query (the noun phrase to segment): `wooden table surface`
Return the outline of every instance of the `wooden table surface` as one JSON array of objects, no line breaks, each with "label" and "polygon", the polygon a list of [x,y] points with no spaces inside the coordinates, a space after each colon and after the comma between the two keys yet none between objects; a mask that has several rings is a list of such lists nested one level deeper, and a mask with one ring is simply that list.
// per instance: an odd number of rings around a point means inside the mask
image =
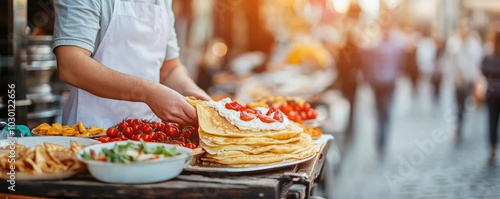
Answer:
[{"label": "wooden table surface", "polygon": [[[251,174],[217,173],[213,173],[202,175],[194,173],[184,172],[175,179],[159,183],[130,185],[104,183],[96,180],[88,173],[82,173],[68,179],[56,181],[23,181],[17,180],[15,186],[16,190],[14,193],[6,188],[10,185],[4,180],[1,181],[0,198],[8,198],[10,199],[34,197],[57,198],[163,198],[190,199],[233,198],[246,198],[250,199],[263,198],[277,199],[282,198],[307,198],[315,180],[320,175],[326,156],[330,141],[321,146],[319,153],[311,160],[300,164],[265,173]],[[293,176],[300,175],[306,176],[306,178],[295,177]]]}]

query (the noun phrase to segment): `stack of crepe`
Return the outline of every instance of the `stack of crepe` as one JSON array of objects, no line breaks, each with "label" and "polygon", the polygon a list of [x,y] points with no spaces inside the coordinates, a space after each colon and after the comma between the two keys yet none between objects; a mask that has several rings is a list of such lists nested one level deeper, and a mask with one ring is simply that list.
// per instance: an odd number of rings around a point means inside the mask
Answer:
[{"label": "stack of crepe", "polygon": [[315,145],[310,135],[303,133],[303,129],[295,123],[291,122],[289,126],[283,130],[264,130],[260,131],[242,130],[229,122],[214,109],[208,106],[204,102],[198,101],[188,100],[197,110],[199,122],[199,126],[200,146],[207,152],[201,159],[203,165],[218,166],[244,167],[259,166],[287,161],[292,161],[306,158],[315,154]]}]

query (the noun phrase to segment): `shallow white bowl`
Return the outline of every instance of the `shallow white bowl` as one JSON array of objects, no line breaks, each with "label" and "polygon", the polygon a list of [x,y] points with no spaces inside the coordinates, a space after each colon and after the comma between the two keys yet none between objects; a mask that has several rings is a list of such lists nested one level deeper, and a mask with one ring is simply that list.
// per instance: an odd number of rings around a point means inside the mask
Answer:
[{"label": "shallow white bowl", "polygon": [[[192,155],[192,150],[187,148],[168,144],[158,143],[146,143],[147,147],[165,146],[168,149],[176,147],[178,151],[182,153],[181,155],[169,158],[162,159],[128,164],[102,162],[82,159],[81,155],[85,152],[90,153],[91,148],[92,149],[97,152],[101,151],[104,148],[113,148],[116,144],[123,145],[129,141],[123,141],[119,142],[113,142],[93,145],[85,148],[76,155],[79,160],[87,164],[88,169],[92,176],[103,182],[114,183],[125,183],[129,184],[140,183],[149,183],[165,181],[174,178],[180,174],[186,165],[186,160]],[[141,142],[133,142],[137,144]]]}]

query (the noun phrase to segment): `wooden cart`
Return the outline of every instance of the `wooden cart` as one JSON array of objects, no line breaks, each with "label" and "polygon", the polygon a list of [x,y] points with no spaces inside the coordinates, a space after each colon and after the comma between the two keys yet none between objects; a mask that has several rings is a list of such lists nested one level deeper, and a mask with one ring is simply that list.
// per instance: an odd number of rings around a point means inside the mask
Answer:
[{"label": "wooden cart", "polygon": [[15,188],[16,192],[6,189],[10,185],[4,180],[1,181],[0,198],[18,199],[42,198],[116,198],[168,198],[185,199],[240,198],[248,199],[267,198],[273,199],[286,198],[295,199],[308,198],[316,180],[320,176],[331,140],[321,146],[319,153],[309,161],[296,165],[264,173],[253,174],[213,173],[201,175],[200,174],[184,172],[175,179],[159,183],[130,185],[104,183],[96,180],[88,173],[83,173],[65,180],[53,181],[16,181]]}]

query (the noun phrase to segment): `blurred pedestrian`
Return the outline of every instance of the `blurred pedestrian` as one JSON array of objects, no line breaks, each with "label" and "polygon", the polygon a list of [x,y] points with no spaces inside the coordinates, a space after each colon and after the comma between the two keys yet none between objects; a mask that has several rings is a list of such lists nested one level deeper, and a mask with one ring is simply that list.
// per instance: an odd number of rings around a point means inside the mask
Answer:
[{"label": "blurred pedestrian", "polygon": [[489,133],[491,150],[490,155],[490,162],[494,160],[498,138],[498,127],[500,116],[500,32],[496,30],[493,45],[493,52],[489,55],[485,57],[482,63],[482,71],[487,80],[488,84],[487,93],[487,102],[489,113]]},{"label": "blurred pedestrian", "polygon": [[470,96],[473,85],[479,75],[479,69],[482,57],[482,48],[478,34],[470,29],[469,25],[466,21],[462,21],[456,34],[452,35],[448,40],[446,46],[446,50],[450,60],[451,69],[454,76],[457,107],[457,134],[460,138],[462,132],[463,120],[466,99]]},{"label": "blurred pedestrian", "polygon": [[438,102],[439,100],[441,84],[443,77],[443,69],[445,57],[444,55],[445,53],[445,48],[444,43],[440,36],[439,37],[438,33],[434,33],[434,34],[433,38],[436,43],[437,47],[436,52],[436,57],[434,61],[434,66],[431,78],[431,82],[433,87],[435,101]]},{"label": "blurred pedestrian", "polygon": [[351,106],[350,109],[348,125],[346,133],[351,133],[352,131],[355,110],[355,106],[356,94],[358,86],[358,78],[359,68],[361,64],[360,61],[360,51],[355,40],[354,32],[346,32],[346,41],[345,45],[341,48],[339,53],[338,58],[337,66],[339,75],[338,76],[338,81],[341,91],[344,96],[349,102]]},{"label": "blurred pedestrian", "polygon": [[423,32],[422,37],[417,44],[416,55],[421,78],[419,78],[423,81],[431,83],[433,90],[433,97],[436,101],[438,99],[442,75],[441,67],[442,67],[443,48],[441,40],[437,34],[433,34],[431,30],[427,30]]},{"label": "blurred pedestrian", "polygon": [[415,96],[418,92],[418,84],[420,77],[420,72],[417,57],[417,45],[419,42],[419,36],[415,30],[411,27],[406,27],[404,32],[405,37],[406,53],[404,54],[405,58],[404,67],[404,71],[408,77],[410,81],[412,88],[412,92]]},{"label": "blurred pedestrian", "polygon": [[392,103],[396,80],[404,62],[405,46],[402,38],[393,30],[392,21],[384,21],[379,24],[381,24],[382,38],[374,45],[362,50],[361,55],[362,72],[366,80],[372,88],[374,93],[378,119],[378,130],[377,147],[381,153],[383,149],[390,120],[390,110]]}]

